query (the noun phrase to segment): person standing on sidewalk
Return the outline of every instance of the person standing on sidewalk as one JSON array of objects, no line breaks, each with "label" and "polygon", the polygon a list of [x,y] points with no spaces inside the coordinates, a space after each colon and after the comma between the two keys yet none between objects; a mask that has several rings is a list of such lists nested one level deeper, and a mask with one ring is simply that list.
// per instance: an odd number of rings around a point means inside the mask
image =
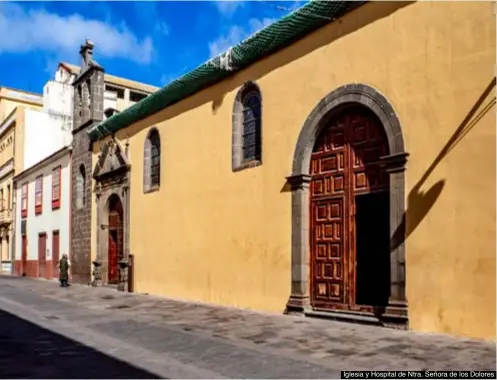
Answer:
[{"label": "person standing on sidewalk", "polygon": [[70,264],[68,259],[67,254],[64,254],[59,262],[59,274],[60,286],[63,287],[68,287],[69,273]]}]

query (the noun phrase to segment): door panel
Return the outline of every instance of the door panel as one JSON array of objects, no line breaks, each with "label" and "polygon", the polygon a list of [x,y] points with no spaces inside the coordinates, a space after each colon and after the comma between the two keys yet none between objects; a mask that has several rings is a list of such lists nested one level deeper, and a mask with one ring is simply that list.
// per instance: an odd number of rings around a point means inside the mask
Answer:
[{"label": "door panel", "polygon": [[38,244],[38,258],[39,270],[38,277],[43,278],[45,278],[46,255],[46,234],[41,234],[39,235]]},{"label": "door panel", "polygon": [[338,198],[339,199],[324,200],[313,203],[312,218],[314,222],[313,229],[313,262],[312,271],[314,280],[313,287],[314,303],[316,307],[322,307],[331,302],[338,304],[345,304],[347,280],[346,275],[347,271],[344,250],[344,198]]},{"label": "door panel", "polygon": [[367,193],[375,191],[384,191],[388,190],[389,179],[388,175],[378,164],[378,160],[383,156],[388,155],[388,145],[384,131],[382,126],[376,118],[363,112],[358,112],[349,116],[347,140],[348,144],[348,152],[352,166],[351,171],[354,178],[351,185],[352,190],[355,195],[362,193]]},{"label": "door panel", "polygon": [[22,243],[21,262],[22,266],[21,271],[21,275],[23,274],[27,274],[27,237],[28,236],[24,235],[22,237]]},{"label": "door panel", "polygon": [[118,196],[112,195],[109,201],[109,218],[108,263],[108,282],[116,285],[119,281],[119,271],[118,262],[123,258],[123,210],[121,202]]},{"label": "door panel", "polygon": [[108,284],[115,284],[119,281],[118,264],[118,254],[117,235],[115,231],[109,231],[109,244],[108,267]]},{"label": "door panel", "polygon": [[53,276],[54,278],[58,278],[59,273],[58,272],[58,266],[60,258],[60,246],[59,231],[53,231],[52,240],[52,250]]},{"label": "door panel", "polygon": [[314,308],[326,308],[330,307],[342,309],[347,307],[348,301],[348,261],[348,222],[347,173],[346,118],[340,117],[334,119],[332,124],[321,133],[317,140],[311,160],[311,172],[312,178],[310,190],[311,198],[311,290],[311,302]]}]

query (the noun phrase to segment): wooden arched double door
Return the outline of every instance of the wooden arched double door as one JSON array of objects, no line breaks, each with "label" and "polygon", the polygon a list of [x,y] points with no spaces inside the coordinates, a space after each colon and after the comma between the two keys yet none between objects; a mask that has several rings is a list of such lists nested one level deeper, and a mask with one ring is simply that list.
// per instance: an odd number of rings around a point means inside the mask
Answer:
[{"label": "wooden arched double door", "polygon": [[123,207],[119,197],[114,194],[109,199],[108,241],[107,281],[110,284],[118,284],[119,280],[119,262],[123,257]]},{"label": "wooden arched double door", "polygon": [[388,144],[384,130],[378,118],[368,110],[362,107],[348,107],[332,118],[324,128],[318,137],[312,154],[310,172],[312,177],[310,189],[311,303],[314,309],[335,310],[373,311],[376,306],[387,306],[390,282],[389,176],[379,164],[379,158],[388,154]]}]

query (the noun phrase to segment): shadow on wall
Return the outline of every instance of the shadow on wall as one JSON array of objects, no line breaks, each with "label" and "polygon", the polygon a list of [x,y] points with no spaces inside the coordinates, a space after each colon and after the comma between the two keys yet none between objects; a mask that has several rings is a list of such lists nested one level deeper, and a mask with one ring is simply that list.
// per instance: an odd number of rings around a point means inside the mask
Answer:
[{"label": "shadow on wall", "polygon": [[[496,104],[496,97],[494,96],[484,105],[485,101],[496,85],[496,78],[494,77],[474,105],[462,122],[458,127],[429,167],[425,173],[412,189],[408,196],[406,211],[404,214],[401,226],[398,227],[393,238],[395,248],[402,244],[419,225],[428,213],[440,195],[445,185],[445,180],[441,180],[435,183],[428,191],[424,192],[421,188],[438,165]],[[409,215],[409,221],[406,227],[406,215]]]},{"label": "shadow on wall", "polygon": [[104,354],[91,348],[27,321],[7,312],[0,310],[0,319],[2,328],[0,334],[0,378],[65,379],[115,379],[119,378],[152,379],[157,379],[161,377]]},{"label": "shadow on wall", "polygon": [[[122,138],[128,138],[151,126],[162,122],[199,107],[207,103],[211,103],[211,114],[216,114],[223,103],[225,95],[240,87],[249,80],[256,81],[270,73],[308,54],[356,31],[380,19],[385,18],[405,7],[415,3],[414,1],[397,2],[389,1],[385,2],[373,2],[367,3],[322,28],[327,29],[327,33],[311,34],[313,38],[305,37],[298,42],[299,47],[291,46],[256,63],[231,77],[213,86],[199,92],[175,104],[171,105],[151,116],[136,123],[124,133]],[[314,69],[302,74],[309,76],[314,75]],[[225,124],[218,123],[219,128],[225,128]],[[231,114],[227,121],[231,126]]]}]

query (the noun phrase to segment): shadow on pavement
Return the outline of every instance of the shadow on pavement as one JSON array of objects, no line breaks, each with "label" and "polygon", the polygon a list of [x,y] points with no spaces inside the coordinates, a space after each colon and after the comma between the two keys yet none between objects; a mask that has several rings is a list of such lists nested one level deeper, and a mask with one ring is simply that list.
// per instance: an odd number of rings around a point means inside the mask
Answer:
[{"label": "shadow on pavement", "polygon": [[116,359],[61,335],[27,321],[0,309],[0,378],[24,378],[51,379],[60,378],[69,379],[73,378],[80,379],[116,379],[120,378],[135,379],[157,379],[161,377],[133,366],[123,361]]}]

